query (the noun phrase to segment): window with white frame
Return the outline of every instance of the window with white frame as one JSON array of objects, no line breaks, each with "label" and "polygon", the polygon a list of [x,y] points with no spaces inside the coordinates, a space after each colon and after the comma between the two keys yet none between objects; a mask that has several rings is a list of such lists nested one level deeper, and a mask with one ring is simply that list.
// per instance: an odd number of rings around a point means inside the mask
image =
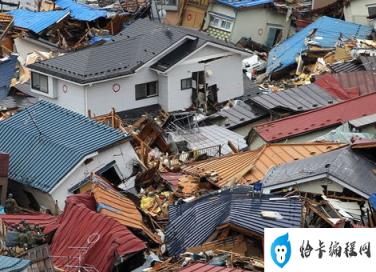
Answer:
[{"label": "window with white frame", "polygon": [[181,82],[181,90],[185,90],[193,88],[192,87],[192,78],[184,78],[186,79],[182,79]]},{"label": "window with white frame", "polygon": [[48,77],[45,75],[40,74],[35,72],[32,72],[31,75],[31,81],[32,89],[36,90],[41,92],[48,93]]},{"label": "window with white frame", "polygon": [[225,19],[221,17],[210,14],[210,26],[224,30],[230,32],[232,29],[233,21],[228,19]]},{"label": "window with white frame", "polygon": [[136,100],[139,100],[151,97],[157,96],[158,94],[158,81],[152,81],[154,82],[150,82],[141,84],[137,84],[135,87],[135,94]]}]

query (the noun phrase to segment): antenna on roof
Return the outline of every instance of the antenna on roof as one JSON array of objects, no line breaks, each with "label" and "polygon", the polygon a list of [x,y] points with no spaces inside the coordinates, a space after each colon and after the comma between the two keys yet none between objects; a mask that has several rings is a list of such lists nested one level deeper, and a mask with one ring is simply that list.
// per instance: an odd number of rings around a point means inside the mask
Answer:
[{"label": "antenna on roof", "polygon": [[42,133],[32,115],[31,112],[29,112],[28,108],[25,108],[25,110],[28,114],[34,125],[37,130],[38,130],[39,136],[40,138],[42,135]]}]

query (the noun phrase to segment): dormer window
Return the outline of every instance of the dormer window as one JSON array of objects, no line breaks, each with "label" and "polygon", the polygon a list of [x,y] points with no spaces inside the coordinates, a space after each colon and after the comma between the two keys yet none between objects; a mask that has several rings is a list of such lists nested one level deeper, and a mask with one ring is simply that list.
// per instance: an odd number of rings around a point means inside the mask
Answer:
[{"label": "dormer window", "polygon": [[48,93],[48,77],[44,75],[34,72],[32,72],[31,75],[31,79],[32,89],[45,93]]}]

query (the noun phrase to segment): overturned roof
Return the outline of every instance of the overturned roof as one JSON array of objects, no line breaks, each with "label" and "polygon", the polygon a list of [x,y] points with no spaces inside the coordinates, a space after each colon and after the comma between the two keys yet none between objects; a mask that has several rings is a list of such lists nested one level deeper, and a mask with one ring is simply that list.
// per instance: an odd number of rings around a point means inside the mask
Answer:
[{"label": "overturned roof", "polygon": [[278,92],[267,94],[262,94],[258,96],[252,97],[251,100],[256,103],[260,106],[268,110],[275,110],[282,109],[295,112],[305,111],[322,107],[333,104],[337,102],[337,98],[330,95],[327,91],[315,84],[308,84]]},{"label": "overturned roof", "polygon": [[27,29],[32,31],[35,33],[39,33],[43,31],[53,25],[59,22],[63,19],[69,15],[69,11],[64,10],[52,11],[46,11],[38,12],[30,11],[26,9],[17,9],[9,12],[14,18],[14,26],[21,28]]},{"label": "overturned roof", "polygon": [[56,216],[52,216],[47,214],[3,214],[5,215],[0,215],[0,220],[9,226],[16,224],[18,224],[23,221],[26,221],[28,224],[33,225],[41,226],[45,228],[44,232],[47,233],[57,228],[58,219]]},{"label": "overturned roof", "polygon": [[376,113],[376,109],[374,106],[376,102],[376,93],[366,95],[352,99],[319,109],[310,111],[300,114],[262,124],[255,127],[256,132],[267,142],[275,142],[294,137],[304,134],[341,124],[360,117]]},{"label": "overturned roof", "polygon": [[368,198],[371,194],[375,192],[376,178],[374,171],[376,164],[371,162],[361,155],[351,150],[351,147],[347,147],[314,157],[278,166],[270,170],[262,181],[263,188],[271,190],[283,188],[324,178],[328,178],[363,197]]},{"label": "overturned roof", "polygon": [[[230,224],[242,229],[250,231],[262,237],[265,228],[273,228],[277,227],[284,228],[300,227],[301,221],[301,201],[296,198],[282,198],[274,199],[264,196],[260,197],[252,196],[251,187],[245,186],[240,186],[225,190],[217,191],[188,203],[177,205],[170,205],[169,212],[169,222],[166,229],[166,244],[169,255],[176,255],[183,252],[188,248],[198,246],[205,242],[218,226],[225,224]],[[261,211],[268,211],[277,212],[283,217],[280,219],[269,219],[261,215]]]},{"label": "overturned roof", "polygon": [[193,163],[182,167],[185,173],[202,176],[208,173],[218,173],[218,181],[216,185],[222,187],[232,185],[233,178],[242,172],[242,176],[239,182],[246,184],[252,184],[258,182],[264,177],[268,170],[277,165],[296,160],[299,160],[321,154],[343,146],[342,144],[328,143],[308,143],[304,144],[272,144],[266,145],[257,150],[244,152],[218,158],[210,159],[205,161]]},{"label": "overturned roof", "polygon": [[[84,84],[93,82],[127,75],[135,73],[136,69],[155,58],[178,42],[186,40],[197,40],[196,44],[194,48],[196,49],[209,42],[226,46],[244,53],[243,51],[209,36],[201,32],[178,27],[164,25],[152,21],[148,19],[139,19],[128,26],[113,39],[116,41],[101,46],[89,47],[76,52],[70,53],[51,59],[35,63],[28,66],[29,68],[81,84]],[[177,50],[178,47],[173,50]]]},{"label": "overturned roof", "polygon": [[77,248],[88,247],[86,254],[82,255],[80,261],[82,265],[89,268],[93,267],[98,271],[111,271],[114,263],[117,259],[126,255],[139,252],[146,248],[145,244],[133,234],[123,225],[111,218],[95,212],[95,202],[94,198],[87,194],[81,194],[68,197],[64,212],[61,216],[59,227],[54,236],[50,248],[53,259],[54,266],[66,270],[68,267],[77,266],[79,261],[78,257],[80,250]]},{"label": "overturned roof", "polygon": [[1,122],[0,123],[0,150],[10,154],[10,168],[9,177],[13,180],[35,188],[45,192],[50,192],[64,176],[86,156],[120,141],[127,139],[122,133],[105,125],[96,122],[84,116],[51,103],[44,101],[40,101],[34,105]]},{"label": "overturned roof", "polygon": [[219,3],[232,7],[236,9],[241,8],[253,7],[262,5],[266,4],[270,4],[273,3],[273,0],[241,0],[237,1],[227,0],[215,0]]},{"label": "overturned roof", "polygon": [[346,39],[356,38],[361,39],[365,39],[372,33],[372,28],[370,27],[348,22],[330,17],[323,16],[302,30],[298,32],[275,47],[271,50],[268,57],[267,72],[269,74],[280,70],[296,63],[296,57],[301,53],[308,49],[307,38],[309,38],[309,44],[315,45],[324,48],[334,48],[336,43],[341,36]]},{"label": "overturned roof", "polygon": [[97,9],[87,5],[79,3],[77,3],[71,0],[55,0],[56,5],[63,9],[68,10],[69,10],[70,14],[71,17],[77,20],[84,21],[93,21],[99,18],[103,18],[107,17],[107,13],[105,10]]}]

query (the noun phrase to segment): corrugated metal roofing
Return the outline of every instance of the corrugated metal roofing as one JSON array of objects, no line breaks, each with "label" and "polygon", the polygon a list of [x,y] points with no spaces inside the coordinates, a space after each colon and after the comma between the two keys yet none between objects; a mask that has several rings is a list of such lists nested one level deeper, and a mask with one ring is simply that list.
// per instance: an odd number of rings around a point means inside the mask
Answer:
[{"label": "corrugated metal roofing", "polygon": [[241,183],[248,184],[252,184],[258,182],[264,177],[268,170],[277,165],[296,160],[300,160],[309,157],[315,156],[344,146],[340,144],[330,143],[307,143],[305,144],[272,144],[266,145],[255,151],[249,151],[203,161],[184,166],[182,168],[184,172],[195,175],[200,175],[207,173],[215,172],[218,174],[219,178],[217,185],[221,187],[230,185],[233,177],[239,173],[241,173],[251,166],[253,167],[245,174],[241,180]]},{"label": "corrugated metal roofing", "polygon": [[143,222],[143,219],[141,214],[134,203],[128,198],[124,196],[120,193],[116,191],[107,183],[101,180],[100,176],[94,176],[93,179],[94,184],[92,190],[92,192],[97,204],[97,210],[99,213],[114,219],[123,225],[130,228],[141,230],[150,238],[155,242],[160,243],[161,241],[158,235],[154,234]]},{"label": "corrugated metal roofing", "polygon": [[350,61],[346,62],[339,62],[328,65],[333,72],[334,73],[346,72],[361,71],[365,70],[363,65],[357,61]]},{"label": "corrugated metal roofing", "polygon": [[368,126],[376,123],[376,114],[372,114],[372,115],[362,117],[349,121],[349,124],[354,127],[359,128],[366,126]]},{"label": "corrugated metal roofing", "polygon": [[335,45],[341,35],[345,38],[354,38],[365,39],[372,33],[372,28],[370,27],[352,23],[329,17],[323,16],[302,30],[298,32],[275,47],[269,52],[267,68],[267,73],[272,73],[287,67],[296,63],[296,56],[308,49],[306,42],[306,38],[309,37],[312,31],[317,30],[310,39],[314,44],[324,48],[328,48],[335,47]]},{"label": "corrugated metal roofing", "polygon": [[73,18],[77,20],[84,21],[93,21],[99,18],[103,17],[107,17],[107,12],[104,10],[97,9],[87,5],[79,3],[77,3],[71,0],[55,0],[56,5],[62,8],[70,11],[70,16]]},{"label": "corrugated metal roofing", "polygon": [[376,57],[374,56],[360,56],[360,61],[361,59],[362,64],[367,71],[376,71]]},{"label": "corrugated metal roofing", "polygon": [[20,272],[25,270],[30,264],[31,263],[30,260],[28,260],[16,258],[4,256],[0,256],[0,271],[3,272]]},{"label": "corrugated metal roofing", "polygon": [[376,167],[376,164],[372,162],[351,150],[351,146],[330,152],[314,157],[295,162],[288,163],[271,169],[262,181],[264,188],[274,189],[283,188],[292,184],[297,184],[311,181],[327,177],[336,181],[341,182],[344,186],[366,198],[375,192],[376,180],[376,176],[373,172]]},{"label": "corrugated metal roofing", "polygon": [[245,272],[246,270],[239,269],[233,268],[229,268],[217,266],[210,265],[203,263],[196,263],[180,269],[177,271],[182,272]]},{"label": "corrugated metal roofing", "polygon": [[57,226],[58,219],[57,217],[46,214],[13,214],[15,215],[9,214],[3,214],[5,215],[0,215],[0,220],[4,222],[7,226],[11,225],[18,224],[22,221],[25,221],[31,225],[36,225],[45,227],[44,233],[48,233],[52,230],[54,230]]},{"label": "corrugated metal roofing", "polygon": [[[94,267],[96,271],[111,271],[113,265],[117,258],[144,250],[146,246],[141,240],[134,235],[124,226],[111,218],[95,212],[92,208],[95,207],[95,201],[93,197],[87,194],[81,194],[68,197],[64,211],[60,219],[60,225],[53,238],[50,249],[53,260],[54,266],[69,271],[77,271],[66,266],[70,265],[77,266],[78,262],[78,251],[71,247],[89,247],[86,253],[82,258],[81,263],[85,265]],[[91,244],[88,243],[88,239],[94,242]]]},{"label": "corrugated metal roofing", "polygon": [[319,109],[277,120],[259,125],[255,127],[256,132],[267,142],[275,142],[294,137],[303,134],[319,130],[341,124],[360,117],[376,113],[376,93],[371,94],[352,99]]},{"label": "corrugated metal roofing", "polygon": [[[188,248],[198,246],[205,242],[218,226],[228,223],[256,233],[262,236],[265,228],[282,227],[280,228],[295,227],[300,227],[301,221],[301,204],[300,200],[295,198],[285,199],[280,198],[273,200],[266,196],[258,197],[252,197],[251,187],[245,186],[240,186],[211,193],[208,195],[197,199],[192,202],[186,203],[179,205],[170,205],[169,212],[170,215],[169,222],[166,228],[166,244],[169,255],[176,255],[183,252]],[[275,220],[268,219],[261,216],[261,211],[272,211],[280,213],[283,218]]]},{"label": "corrugated metal roofing", "polygon": [[5,98],[8,94],[10,89],[11,80],[15,75],[16,71],[17,55],[13,54],[12,53],[9,57],[5,57],[0,59],[0,98],[1,100]]},{"label": "corrugated metal roofing", "polygon": [[30,30],[36,33],[39,33],[46,29],[52,25],[57,23],[67,16],[69,15],[69,11],[62,10],[54,11],[49,11],[35,12],[24,9],[17,9],[9,12],[14,18],[14,26]]},{"label": "corrugated metal roofing", "polygon": [[96,122],[84,116],[45,101],[39,101],[38,103],[16,114],[7,120],[0,122],[0,150],[10,154],[10,170],[9,177],[16,181],[35,188],[45,192],[51,191],[66,174],[86,156],[100,149],[108,146],[122,140],[127,139],[124,135],[118,131]]},{"label": "corrugated metal roofing", "polygon": [[216,0],[217,2],[237,9],[238,8],[254,7],[256,6],[273,3],[273,0],[241,0],[237,1],[227,0]]},{"label": "corrugated metal roofing", "polygon": [[303,85],[299,87],[293,88],[278,92],[268,94],[264,94],[251,98],[251,100],[266,109],[271,110],[279,108],[294,111],[305,111],[329,105],[336,103],[337,99],[333,97],[325,90],[321,88],[315,84],[309,84],[307,85]]}]

